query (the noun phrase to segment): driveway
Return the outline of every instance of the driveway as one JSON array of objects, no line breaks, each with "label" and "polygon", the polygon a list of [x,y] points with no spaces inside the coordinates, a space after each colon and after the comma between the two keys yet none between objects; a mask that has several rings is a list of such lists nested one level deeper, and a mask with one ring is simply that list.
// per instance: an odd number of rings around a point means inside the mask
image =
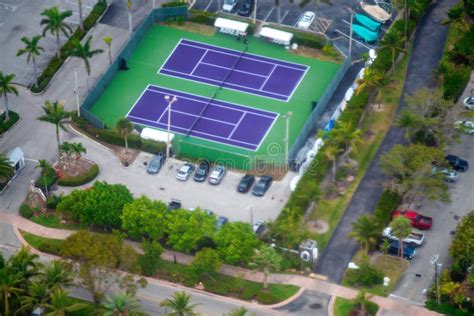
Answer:
[{"label": "driveway", "polygon": [[[364,214],[372,213],[383,191],[382,184],[385,178],[379,167],[379,160],[381,154],[390,150],[394,145],[405,143],[404,130],[393,125],[388,132],[381,146],[377,152],[338,225],[327,246],[321,255],[315,268],[316,272],[327,276],[332,282],[340,282],[348,264],[358,248],[358,244],[347,236],[352,229],[351,223]],[[409,64],[405,83],[402,95],[411,94],[419,89],[433,84],[433,71],[437,66],[442,55],[447,32],[447,27],[440,23],[446,16],[445,12],[457,2],[449,0],[444,0],[433,4],[421,22],[417,30],[412,54]],[[400,111],[406,105],[403,96],[396,112]]]}]

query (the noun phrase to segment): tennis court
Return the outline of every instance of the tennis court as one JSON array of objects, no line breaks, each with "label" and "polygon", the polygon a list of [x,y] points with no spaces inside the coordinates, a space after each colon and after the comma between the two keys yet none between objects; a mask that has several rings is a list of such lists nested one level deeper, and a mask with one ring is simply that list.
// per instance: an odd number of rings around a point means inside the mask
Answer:
[{"label": "tennis court", "polygon": [[[127,116],[132,122],[161,129],[168,129],[168,114],[170,119],[170,130],[187,136],[192,136],[256,151],[278,116],[277,113],[251,108],[236,104],[203,97],[157,86],[149,85],[143,92],[130,111]],[[172,97],[176,96],[177,100],[170,108],[165,99],[165,95]]]},{"label": "tennis court", "polygon": [[159,71],[160,74],[168,75],[235,90],[254,94],[287,102],[291,97],[308,70],[309,66],[284,61],[247,53],[245,48],[241,51],[234,50],[185,39],[181,39]]}]

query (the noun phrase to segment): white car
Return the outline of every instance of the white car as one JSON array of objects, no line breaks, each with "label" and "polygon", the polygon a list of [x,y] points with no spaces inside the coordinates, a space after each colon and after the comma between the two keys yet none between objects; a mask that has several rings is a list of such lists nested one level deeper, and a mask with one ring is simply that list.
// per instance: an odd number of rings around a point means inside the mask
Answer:
[{"label": "white car", "polygon": [[474,107],[474,97],[472,96],[465,98],[463,102],[465,108],[469,110],[473,109]]},{"label": "white car", "polygon": [[304,30],[308,30],[315,19],[315,13],[310,11],[305,11],[299,19],[296,25],[297,28]]},{"label": "white car", "polygon": [[[424,239],[424,235],[425,234],[412,231],[408,237],[404,239],[403,238],[403,242],[408,244],[414,247],[423,245]],[[386,227],[383,231],[383,237],[385,237],[389,239],[394,241],[398,241],[398,238],[394,235],[391,227]]]},{"label": "white car", "polygon": [[440,173],[443,174],[445,181],[448,182],[453,183],[451,182],[456,182],[458,178],[458,174],[457,172],[453,170],[449,170],[448,168],[441,168],[433,167],[432,170],[432,175],[435,175]]},{"label": "white car", "polygon": [[472,135],[474,134],[474,122],[470,121],[456,121],[454,124],[456,130]]},{"label": "white car", "polygon": [[182,181],[186,181],[189,177],[194,171],[194,165],[193,165],[189,163],[186,163],[182,165],[178,171],[176,177],[176,179]]}]

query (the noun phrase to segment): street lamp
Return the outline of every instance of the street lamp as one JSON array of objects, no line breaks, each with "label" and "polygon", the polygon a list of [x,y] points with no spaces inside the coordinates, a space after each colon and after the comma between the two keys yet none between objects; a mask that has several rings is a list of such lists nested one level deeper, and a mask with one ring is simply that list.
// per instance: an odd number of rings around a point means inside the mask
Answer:
[{"label": "street lamp", "polygon": [[76,101],[77,113],[78,117],[80,117],[80,109],[79,92],[78,81],[78,77],[77,72],[78,74],[78,69],[76,66],[74,69],[75,84],[75,88],[73,89],[73,93],[74,93],[76,97]]},{"label": "street lamp", "polygon": [[354,13],[351,9],[350,24],[350,28],[349,45],[349,51],[348,56],[350,60],[351,58],[352,46],[353,28],[353,23]]},{"label": "street lamp", "polygon": [[165,95],[164,98],[168,105],[167,109],[168,113],[167,135],[166,154],[166,158],[168,158],[170,153],[170,137],[171,117],[171,107],[173,103],[174,103],[178,100],[176,96],[170,97],[169,95]]},{"label": "street lamp", "polygon": [[442,265],[443,264],[439,263],[438,264],[439,254],[437,254],[430,257],[430,263],[434,265],[435,273],[436,293],[436,298],[438,307],[440,304],[440,300],[439,281],[439,275]]},{"label": "street lamp", "polygon": [[248,207],[246,208],[249,209],[250,213],[250,219],[252,227],[253,227],[254,221],[253,206],[251,205]]},{"label": "street lamp", "polygon": [[293,114],[291,111],[289,112],[286,113],[288,114],[284,115],[284,117],[286,120],[286,124],[285,141],[285,163],[288,164],[289,160],[289,129],[290,119]]}]

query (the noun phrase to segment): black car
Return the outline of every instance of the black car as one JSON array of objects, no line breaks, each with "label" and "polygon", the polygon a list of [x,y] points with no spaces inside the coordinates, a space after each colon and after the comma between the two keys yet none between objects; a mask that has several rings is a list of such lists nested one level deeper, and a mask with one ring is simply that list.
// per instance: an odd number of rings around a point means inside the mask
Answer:
[{"label": "black car", "polygon": [[204,160],[200,162],[194,174],[194,175],[193,179],[198,182],[204,182],[206,179],[209,172],[210,166],[209,162]]},{"label": "black car", "polygon": [[216,229],[218,230],[228,222],[228,218],[221,216],[219,216],[216,221]]},{"label": "black car", "polygon": [[252,193],[255,196],[263,196],[267,192],[271,185],[273,181],[273,178],[269,176],[262,176],[257,183],[253,188]]},{"label": "black car", "polygon": [[464,172],[468,170],[469,166],[469,165],[468,161],[464,160],[457,156],[449,154],[444,158],[455,171]]},{"label": "black car", "polygon": [[255,181],[255,176],[247,174],[241,179],[241,180],[237,188],[238,192],[244,193],[248,192],[250,188],[251,188]]},{"label": "black car", "polygon": [[170,203],[169,203],[167,208],[168,208],[169,211],[178,210],[176,209],[181,209],[182,207],[181,201],[180,200],[172,199]]},{"label": "black car", "polygon": [[254,8],[254,0],[244,0],[240,7],[239,12],[238,10],[238,15],[247,17],[250,16]]}]

